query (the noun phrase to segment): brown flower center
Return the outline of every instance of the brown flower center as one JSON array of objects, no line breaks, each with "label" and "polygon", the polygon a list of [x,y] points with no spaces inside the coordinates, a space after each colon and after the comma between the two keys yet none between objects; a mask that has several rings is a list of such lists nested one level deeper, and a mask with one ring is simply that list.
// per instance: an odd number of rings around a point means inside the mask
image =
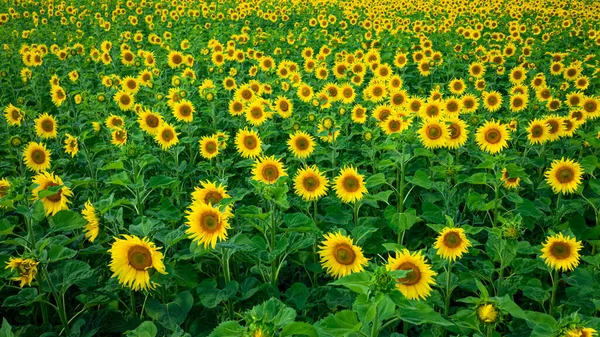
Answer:
[{"label": "brown flower center", "polygon": [[262,169],[262,175],[264,179],[270,182],[276,181],[278,178],[280,174],[278,169],[276,165],[270,164],[266,164]]},{"label": "brown flower center", "polygon": [[205,195],[204,202],[207,204],[215,205],[223,199],[223,197],[219,192],[215,191],[210,191]]},{"label": "brown flower center", "polygon": [[41,128],[46,132],[52,132],[54,129],[54,125],[53,121],[49,119],[46,119],[41,122]]},{"label": "brown flower center", "polygon": [[531,130],[531,134],[533,137],[534,138],[539,138],[543,135],[544,131],[542,126],[538,125],[534,125]]},{"label": "brown flower center", "polygon": [[244,137],[244,141],[243,142],[246,148],[250,150],[252,150],[256,148],[258,144],[256,138],[253,136],[252,135]]},{"label": "brown flower center", "polygon": [[211,233],[213,233],[220,229],[220,223],[217,215],[211,211],[200,215],[200,225],[204,231]]},{"label": "brown flower center", "polygon": [[486,131],[484,136],[487,143],[494,144],[495,144],[501,141],[502,138],[501,133],[498,129],[491,129]]},{"label": "brown flower center", "polygon": [[154,128],[158,127],[159,123],[159,120],[156,116],[152,115],[148,115],[146,118],[146,123],[149,127]]},{"label": "brown flower center", "polygon": [[[54,194],[50,196],[46,197],[46,199],[52,202],[56,203],[60,201],[61,201],[62,189],[61,187],[55,194]],[[50,187],[60,186],[57,183],[51,182],[46,185],[45,189],[47,189]]]},{"label": "brown flower center", "polygon": [[191,108],[187,105],[182,105],[179,110],[181,115],[185,117],[187,117],[191,115]]},{"label": "brown flower center", "polygon": [[211,154],[215,153],[217,151],[218,147],[217,143],[213,141],[210,141],[205,144],[205,151]]},{"label": "brown flower center", "polygon": [[295,144],[298,149],[302,151],[304,151],[308,149],[309,147],[309,140],[302,136],[297,138]]},{"label": "brown flower center", "polygon": [[183,58],[180,55],[176,54],[172,56],[172,62],[177,65],[183,62]]},{"label": "brown flower center", "polygon": [[350,192],[350,193],[358,191],[360,187],[360,184],[356,177],[351,176],[349,177],[345,177],[342,183],[343,186],[345,191]]},{"label": "brown flower center", "polygon": [[575,177],[575,173],[573,169],[569,167],[562,167],[557,170],[556,175],[556,179],[563,184],[572,182],[573,181]]},{"label": "brown flower center", "polygon": [[31,155],[31,159],[35,164],[40,165],[45,163],[46,159],[46,155],[44,151],[40,149],[36,149],[32,151]]},{"label": "brown flower center", "polygon": [[139,271],[145,271],[147,268],[152,266],[152,257],[150,252],[145,246],[136,245],[129,248],[128,253],[128,259],[130,266]]},{"label": "brown flower center", "polygon": [[317,177],[311,176],[307,176],[302,182],[303,187],[308,191],[312,192],[316,190],[320,185],[319,179]]},{"label": "brown flower center", "polygon": [[440,127],[436,125],[431,125],[427,127],[426,132],[427,137],[431,140],[435,140],[440,138],[442,135],[442,131]]},{"label": "brown flower center", "polygon": [[550,252],[554,258],[561,260],[567,258],[571,255],[571,250],[568,244],[561,242],[555,242],[550,248]]},{"label": "brown flower center", "polygon": [[345,243],[341,243],[341,244],[336,245],[334,249],[334,257],[339,264],[346,265],[352,265],[356,259],[356,254],[350,245],[349,245]]},{"label": "brown flower center", "polygon": [[456,139],[460,137],[461,135],[461,130],[460,126],[456,123],[454,123],[449,126],[450,136],[451,139]]},{"label": "brown flower center", "polygon": [[126,94],[120,96],[119,100],[122,105],[129,105],[131,101],[131,98]]},{"label": "brown flower center", "polygon": [[458,247],[461,245],[463,240],[457,232],[452,231],[443,236],[443,240],[444,246],[445,246],[451,249]]},{"label": "brown flower center", "polygon": [[404,262],[395,269],[398,270],[404,270],[408,271],[407,275],[405,277],[401,278],[398,279],[398,282],[408,286],[413,285],[419,282],[421,278],[421,272],[419,268],[414,264],[411,262]]}]

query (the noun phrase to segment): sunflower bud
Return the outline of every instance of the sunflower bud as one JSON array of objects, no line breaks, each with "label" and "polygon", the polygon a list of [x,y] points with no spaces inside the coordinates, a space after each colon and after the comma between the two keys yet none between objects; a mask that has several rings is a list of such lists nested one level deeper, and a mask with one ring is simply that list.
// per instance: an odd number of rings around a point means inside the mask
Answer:
[{"label": "sunflower bud", "polygon": [[14,136],[10,139],[10,143],[13,147],[17,148],[21,146],[23,142],[22,138],[18,136]]},{"label": "sunflower bud", "polygon": [[496,307],[491,303],[481,304],[476,310],[477,312],[477,316],[480,321],[486,324],[492,324],[497,321],[498,317],[498,312]]}]

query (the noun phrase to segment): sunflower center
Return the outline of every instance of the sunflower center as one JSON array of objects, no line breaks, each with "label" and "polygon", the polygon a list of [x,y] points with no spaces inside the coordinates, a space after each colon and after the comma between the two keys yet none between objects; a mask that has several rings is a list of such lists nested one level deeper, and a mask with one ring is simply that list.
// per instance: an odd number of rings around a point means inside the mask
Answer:
[{"label": "sunflower center", "polygon": [[127,61],[132,61],[133,59],[133,54],[129,53],[128,53],[124,55],[124,59]]},{"label": "sunflower center", "polygon": [[568,167],[562,167],[557,170],[556,175],[557,180],[564,184],[573,181],[575,174],[574,170],[572,168]]},{"label": "sunflower center", "polygon": [[360,187],[360,184],[358,180],[354,177],[346,177],[342,182],[342,184],[345,190],[350,193],[358,191]]},{"label": "sunflower center", "polygon": [[337,262],[343,265],[352,265],[356,259],[356,255],[352,247],[347,244],[343,243],[337,245],[334,249],[334,254],[333,254]]},{"label": "sunflower center", "polygon": [[498,100],[495,96],[490,96],[487,101],[489,105],[493,105],[492,106],[497,104]]},{"label": "sunflower center", "polygon": [[571,250],[568,244],[561,242],[556,242],[551,246],[550,250],[553,257],[561,260],[569,257],[570,255]]},{"label": "sunflower center", "polygon": [[304,151],[308,149],[309,145],[309,143],[307,139],[303,137],[299,137],[296,141],[296,146],[299,150]]},{"label": "sunflower center", "polygon": [[152,266],[152,259],[150,251],[145,247],[136,245],[129,248],[128,253],[128,259],[130,266],[139,271],[145,271],[147,268]]},{"label": "sunflower center", "polygon": [[164,130],[161,134],[161,136],[163,140],[168,142],[169,141],[172,139],[173,139],[173,133],[172,131],[167,129],[168,130]]},{"label": "sunflower center", "polygon": [[401,278],[398,279],[398,282],[408,286],[413,285],[419,282],[421,278],[421,272],[419,268],[414,264],[411,262],[404,262],[397,267],[396,270],[404,270],[408,271],[407,275],[405,277]]},{"label": "sunflower center", "polygon": [[[61,201],[62,189],[60,189],[54,194],[50,196],[46,197],[46,199],[50,201],[55,203]],[[51,182],[44,188],[47,189],[50,187],[60,186],[57,183]]]},{"label": "sunflower center", "polygon": [[517,80],[522,78],[522,73],[518,71],[516,71],[513,76],[516,80],[517,78]]},{"label": "sunflower center", "polygon": [[501,141],[501,134],[499,130],[495,129],[490,129],[484,134],[486,142],[491,144],[495,144]]},{"label": "sunflower center", "polygon": [[251,109],[251,113],[252,117],[257,119],[262,117],[263,113],[262,109],[258,107],[254,107],[256,108]]},{"label": "sunflower center", "polygon": [[315,177],[311,176],[307,177],[302,181],[302,182],[304,189],[305,189],[310,192],[312,192],[316,190],[320,185],[320,184],[319,180]]},{"label": "sunflower center", "polygon": [[17,120],[19,120],[21,118],[21,114],[18,110],[14,109],[11,112],[12,119]]},{"label": "sunflower center", "polygon": [[215,153],[217,149],[217,145],[216,142],[210,141],[211,142],[207,142],[205,146],[205,150],[210,154]]},{"label": "sunflower center", "polygon": [[396,132],[394,131],[399,131],[401,127],[401,123],[400,122],[396,120],[392,120],[388,125],[388,126],[390,130]]},{"label": "sunflower center", "polygon": [[281,101],[279,105],[280,109],[285,112],[289,110],[289,104],[285,101]]},{"label": "sunflower center", "polygon": [[452,249],[460,246],[462,242],[462,240],[459,234],[455,232],[449,232],[444,236],[443,241],[445,246]]},{"label": "sunflower center", "polygon": [[115,135],[115,138],[119,141],[124,141],[126,138],[126,133],[124,131],[120,130],[118,130]]},{"label": "sunflower center", "polygon": [[64,99],[65,97],[64,92],[62,90],[58,90],[56,93],[56,95],[58,98],[59,99]]},{"label": "sunflower center", "polygon": [[278,168],[274,165],[270,164],[268,164],[263,167],[262,172],[262,176],[268,181],[276,181],[279,176],[279,172]]},{"label": "sunflower center", "polygon": [[458,109],[458,104],[455,102],[449,102],[447,105],[447,110],[450,112],[456,112]]},{"label": "sunflower center", "polygon": [[517,108],[522,106],[523,104],[523,103],[522,99],[518,98],[515,98],[513,102],[513,106]]},{"label": "sunflower center", "polygon": [[122,105],[126,105],[130,104],[131,100],[129,96],[127,95],[122,95],[119,100]]},{"label": "sunflower center", "polygon": [[391,114],[392,113],[388,110],[383,110],[380,114],[380,118],[382,121],[386,121],[388,119]]},{"label": "sunflower center", "polygon": [[146,117],[146,123],[149,127],[154,128],[158,126],[159,124],[159,120],[156,116],[150,115]]},{"label": "sunflower center", "polygon": [[176,54],[176,55],[173,56],[172,60],[174,64],[180,64],[183,60],[181,56]]},{"label": "sunflower center", "polygon": [[536,125],[532,127],[531,132],[531,133],[534,138],[538,138],[542,136],[543,134],[543,129],[541,126],[537,125]]},{"label": "sunflower center", "polygon": [[373,92],[373,95],[377,97],[382,95],[383,93],[383,92],[382,88],[379,87],[375,87],[372,92]]},{"label": "sunflower center", "polygon": [[51,120],[47,119],[43,121],[42,120],[41,127],[45,132],[52,132],[54,129],[54,124]]},{"label": "sunflower center", "polygon": [[46,155],[44,151],[39,149],[34,149],[31,154],[31,158],[34,163],[39,165],[43,164],[46,160]]},{"label": "sunflower center", "polygon": [[243,142],[246,148],[251,150],[256,148],[257,146],[257,140],[252,136],[247,136],[244,138],[244,142]]},{"label": "sunflower center", "polygon": [[451,139],[455,139],[459,138],[461,134],[461,130],[458,124],[454,123],[453,124],[449,126],[450,135]]},{"label": "sunflower center", "polygon": [[215,205],[223,199],[223,197],[220,193],[213,191],[207,193],[204,199],[204,202],[207,204]]},{"label": "sunflower center", "polygon": [[595,111],[597,107],[595,102],[587,102],[584,106],[585,110],[588,112],[593,112]]},{"label": "sunflower center", "polygon": [[468,109],[472,108],[474,106],[474,102],[470,99],[468,99],[463,102],[464,106]]},{"label": "sunflower center", "polygon": [[180,107],[180,114],[185,117],[190,116],[191,114],[191,108],[186,105]]},{"label": "sunflower center", "polygon": [[127,85],[128,88],[133,90],[134,89],[137,87],[137,83],[134,81],[129,81],[128,80]]},{"label": "sunflower center", "polygon": [[344,89],[342,93],[345,98],[351,98],[353,93],[354,92],[350,89]]},{"label": "sunflower center", "polygon": [[549,120],[551,121],[547,121],[547,123],[549,126],[550,130],[549,130],[551,134],[554,134],[558,132],[559,128],[558,122],[557,122],[554,120]]},{"label": "sunflower center", "polygon": [[427,137],[432,140],[435,140],[441,137],[442,135],[442,131],[440,127],[436,125],[431,125],[430,127],[429,125],[426,131]]}]

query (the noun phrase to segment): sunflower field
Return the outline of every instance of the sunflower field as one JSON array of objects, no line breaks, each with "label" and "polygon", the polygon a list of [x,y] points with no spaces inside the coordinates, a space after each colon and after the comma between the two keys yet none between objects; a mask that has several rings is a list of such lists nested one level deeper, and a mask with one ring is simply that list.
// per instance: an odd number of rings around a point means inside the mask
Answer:
[{"label": "sunflower field", "polygon": [[591,0],[79,0],[0,0],[0,337],[90,337],[94,336],[247,337],[443,337],[594,337],[600,330],[600,2]]}]

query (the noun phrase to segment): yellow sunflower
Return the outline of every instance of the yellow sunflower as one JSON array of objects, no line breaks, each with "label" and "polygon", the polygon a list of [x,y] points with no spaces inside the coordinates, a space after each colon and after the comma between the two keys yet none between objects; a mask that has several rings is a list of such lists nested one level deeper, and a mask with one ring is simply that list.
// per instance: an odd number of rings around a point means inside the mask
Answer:
[{"label": "yellow sunflower", "polygon": [[206,159],[211,159],[216,157],[219,153],[219,141],[217,135],[211,136],[203,136],[199,141],[199,145],[202,157]]},{"label": "yellow sunflower", "polygon": [[436,120],[431,120],[423,122],[418,132],[419,138],[424,147],[429,149],[433,149],[442,147],[446,146],[448,139],[450,139],[450,131],[447,125],[443,122]]},{"label": "yellow sunflower", "polygon": [[262,142],[257,132],[253,130],[240,129],[236,135],[235,143],[237,151],[242,157],[247,158],[254,158],[260,155],[262,150]]},{"label": "yellow sunflower", "polygon": [[300,131],[296,131],[296,133],[290,134],[290,138],[287,143],[290,152],[297,158],[306,158],[312,154],[315,149],[315,142],[313,137],[307,133]]},{"label": "yellow sunflower", "polygon": [[583,170],[580,164],[571,159],[564,159],[564,157],[559,160],[555,160],[553,161],[550,169],[546,170],[545,174],[547,183],[552,189],[554,193],[571,194],[575,192],[581,183],[583,174]]},{"label": "yellow sunflower", "polygon": [[535,120],[530,121],[527,131],[528,131],[528,139],[531,144],[543,144],[548,140],[549,128],[546,122],[538,119],[533,119]]},{"label": "yellow sunflower", "polygon": [[396,286],[405,297],[412,300],[417,299],[425,299],[431,294],[431,284],[435,284],[434,276],[438,274],[431,270],[431,266],[426,263],[424,255],[420,252],[410,253],[406,248],[402,252],[396,251],[396,257],[389,256],[386,268],[391,271],[400,270],[408,271],[406,276],[397,280]]},{"label": "yellow sunflower", "polygon": [[308,201],[316,200],[321,197],[327,194],[329,180],[321,173],[316,165],[305,167],[299,170],[294,178],[294,189],[296,194],[300,196],[303,200]]},{"label": "yellow sunflower", "polygon": [[249,105],[245,110],[245,117],[248,122],[254,126],[260,126],[266,121],[270,114],[264,109],[263,102],[260,100],[256,100]]},{"label": "yellow sunflower", "polygon": [[[43,204],[46,215],[54,215],[61,210],[69,210],[68,204],[71,203],[67,198],[73,196],[72,190],[64,185],[62,179],[52,173],[42,172],[32,178],[32,183],[39,185],[34,189],[32,191],[32,200],[41,200]],[[55,187],[58,186],[62,186],[55,194],[40,198],[39,196],[39,192],[46,190],[51,187]]]},{"label": "yellow sunflower", "polygon": [[184,60],[183,54],[181,52],[177,51],[171,51],[168,55],[168,62],[169,67],[174,68],[172,69],[178,68],[183,64]]},{"label": "yellow sunflower", "polygon": [[543,246],[541,252],[543,253],[541,257],[548,266],[554,269],[563,271],[572,270],[578,266],[579,262],[579,250],[581,250],[583,246],[581,242],[576,240],[574,237],[565,237],[560,233],[553,236],[549,236]]},{"label": "yellow sunflower", "polygon": [[201,202],[194,202],[186,212],[187,224],[189,227],[186,232],[192,240],[202,245],[206,248],[210,247],[214,249],[218,240],[223,241],[227,239],[227,231],[230,227],[227,215],[223,213],[218,209]]},{"label": "yellow sunflower", "polygon": [[122,90],[128,92],[133,95],[134,94],[135,94],[139,91],[140,87],[140,85],[137,79],[130,76],[128,76],[121,80],[121,86]]},{"label": "yellow sunflower", "polygon": [[113,100],[118,104],[119,108],[123,111],[128,111],[132,110],[135,104],[135,100],[133,95],[130,93],[126,91],[119,91],[114,95]]},{"label": "yellow sunflower", "polygon": [[351,118],[353,122],[360,124],[364,124],[366,122],[367,118],[367,114],[366,113],[367,111],[362,105],[358,104],[353,107],[352,114]]},{"label": "yellow sunflower", "polygon": [[24,162],[29,170],[36,172],[45,171],[49,169],[51,164],[51,157],[50,159],[51,152],[47,150],[45,144],[42,143],[30,142],[24,150],[23,153]]},{"label": "yellow sunflower", "polygon": [[87,222],[87,223],[84,227],[85,238],[87,238],[92,244],[97,237],[99,233],[99,220],[96,214],[96,211],[89,199],[88,199],[81,213],[83,217]]},{"label": "yellow sunflower", "polygon": [[292,115],[293,109],[293,102],[287,98],[283,96],[279,96],[276,101],[275,104],[275,109],[279,115],[283,118],[288,118]]},{"label": "yellow sunflower", "polygon": [[112,277],[117,277],[119,284],[132,289],[135,291],[154,289],[158,284],[150,281],[150,276],[149,269],[153,269],[162,274],[167,274],[165,268],[163,261],[163,254],[157,250],[161,248],[156,246],[146,238],[141,239],[134,235],[123,235],[124,239],[116,238],[108,251],[111,255],[110,269],[113,273]]},{"label": "yellow sunflower", "polygon": [[354,245],[352,238],[345,236],[339,233],[329,233],[324,235],[325,240],[319,247],[319,252],[321,263],[328,274],[335,278],[340,278],[355,272],[361,272],[368,263],[368,259],[364,257],[361,247]]},{"label": "yellow sunflower", "polygon": [[508,146],[508,142],[511,138],[507,126],[498,122],[492,121],[487,121],[484,125],[478,128],[476,134],[476,141],[479,146],[481,150],[485,151],[491,154],[495,154],[498,153]]},{"label": "yellow sunflower", "polygon": [[20,281],[20,287],[22,288],[26,285],[31,286],[31,283],[34,279],[38,271],[37,267],[39,262],[31,259],[25,258],[18,258],[10,257],[5,269],[11,269],[11,272],[18,271],[18,276],[12,278],[13,281]]},{"label": "yellow sunflower", "polygon": [[9,194],[10,188],[10,183],[6,178],[2,178],[1,180],[0,178],[0,199],[3,198]]},{"label": "yellow sunflower", "polygon": [[193,114],[195,111],[193,104],[187,100],[183,99],[178,102],[174,103],[172,108],[172,112],[175,117],[178,121],[189,122],[193,121]]},{"label": "yellow sunflower", "polygon": [[105,125],[110,129],[113,130],[123,128],[125,123],[122,117],[111,114],[105,121]]},{"label": "yellow sunflower", "polygon": [[409,127],[411,122],[410,119],[406,120],[400,117],[391,117],[386,120],[379,123],[380,128],[383,130],[386,135],[390,135],[394,133],[401,133]]},{"label": "yellow sunflower", "polygon": [[124,129],[119,129],[121,128],[113,130],[113,131],[111,135],[111,144],[115,145],[120,147],[126,144],[128,136],[127,131]]},{"label": "yellow sunflower", "polygon": [[449,260],[454,261],[458,258],[461,258],[463,254],[467,252],[469,247],[471,247],[471,242],[466,237],[462,228],[453,228],[445,227],[438,237],[434,245],[437,250],[437,254],[443,258]]},{"label": "yellow sunflower", "polygon": [[520,178],[518,177],[510,177],[508,172],[506,168],[503,168],[502,173],[501,181],[502,181],[505,188],[510,189],[517,189],[520,185]]},{"label": "yellow sunflower", "polygon": [[65,91],[62,87],[57,85],[52,85],[51,88],[50,92],[52,101],[55,105],[55,106],[60,107],[66,99],[66,95],[67,96]]},{"label": "yellow sunflower", "polygon": [[179,133],[175,129],[175,128],[167,123],[162,123],[155,135],[155,141],[160,145],[163,150],[167,150],[178,143],[179,141],[178,137]]},{"label": "yellow sunflower", "polygon": [[486,303],[477,307],[476,311],[478,319],[482,322],[487,324],[491,324],[495,322],[497,320],[498,316],[498,311],[496,307],[491,303]]},{"label": "yellow sunflower", "polygon": [[484,106],[488,111],[493,112],[498,111],[501,107],[503,101],[502,96],[499,92],[495,91],[491,91],[489,92],[484,92],[483,95],[483,102]]},{"label": "yellow sunflower", "polygon": [[75,137],[67,133],[64,142],[64,148],[66,153],[71,155],[73,157],[77,154],[79,150],[78,143],[78,139]]},{"label": "yellow sunflower", "polygon": [[279,159],[275,159],[274,155],[269,157],[262,157],[255,161],[252,171],[253,179],[259,181],[269,184],[275,183],[279,177],[283,176],[287,176],[283,163]]},{"label": "yellow sunflower", "polygon": [[7,121],[8,124],[12,126],[20,126],[22,121],[24,117],[24,112],[20,109],[16,107],[11,104],[9,104],[4,110],[4,116]]},{"label": "yellow sunflower", "polygon": [[345,203],[361,201],[365,193],[368,193],[363,176],[359,174],[355,167],[349,166],[342,169],[339,174],[334,180],[334,185],[333,187],[336,192],[337,197]]},{"label": "yellow sunflower", "polygon": [[57,137],[57,125],[56,121],[52,115],[51,117],[48,113],[44,113],[34,120],[36,134],[40,137],[44,139],[51,139]]},{"label": "yellow sunflower", "polygon": [[[192,202],[197,202],[215,206],[224,198],[232,198],[226,191],[226,187],[218,183],[207,181],[201,182],[201,187],[195,187],[195,188],[191,195],[192,199]],[[229,218],[233,215],[231,205],[227,205],[224,210],[221,209],[225,216]]]},{"label": "yellow sunflower", "polygon": [[446,146],[451,149],[457,149],[462,146],[467,142],[468,138],[469,130],[468,132],[467,126],[465,122],[456,117],[452,118],[446,120],[447,123],[451,123],[448,126],[449,133],[449,137],[446,142]]},{"label": "yellow sunflower", "polygon": [[163,121],[163,117],[159,114],[148,110],[143,110],[138,116],[138,123],[141,129],[149,134],[153,136],[157,133],[162,125]]}]

